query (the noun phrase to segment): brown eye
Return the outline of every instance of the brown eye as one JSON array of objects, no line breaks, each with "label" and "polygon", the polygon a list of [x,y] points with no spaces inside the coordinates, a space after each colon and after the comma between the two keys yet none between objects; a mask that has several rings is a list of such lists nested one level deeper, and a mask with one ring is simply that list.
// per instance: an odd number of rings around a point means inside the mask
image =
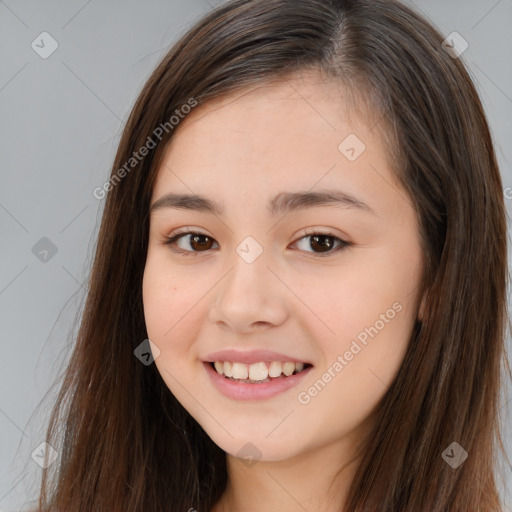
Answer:
[{"label": "brown eye", "polygon": [[211,248],[212,244],[212,238],[205,235],[196,234],[191,236],[190,241],[190,246],[195,250],[207,250]]},{"label": "brown eye", "polygon": [[317,249],[321,252],[327,252],[334,247],[334,237],[326,235],[315,235],[310,237],[311,239],[310,244],[311,248],[317,250]]},{"label": "brown eye", "polygon": [[[167,238],[165,244],[171,246],[172,251],[188,256],[207,251],[211,249],[213,244],[217,242],[210,236],[200,233],[190,231],[186,231]],[[324,256],[328,256],[346,248],[352,244],[330,233],[311,232],[301,237],[295,244],[301,243],[305,240],[310,239],[310,242],[306,244],[301,250],[307,252],[312,252],[320,257]],[[177,243],[183,239],[185,240],[181,246]]]},{"label": "brown eye", "polygon": [[[189,233],[182,233],[168,239],[167,244],[175,244],[179,247],[180,251],[186,252],[201,252],[205,250],[209,250],[212,246],[213,242],[213,238],[203,234],[197,233],[187,232]],[[185,246],[188,245],[188,247],[183,248],[176,243],[182,239],[186,239],[186,237],[191,237],[186,241],[184,242]],[[190,251],[189,247],[193,250]]]},{"label": "brown eye", "polygon": [[[315,253],[321,256],[325,255],[327,256],[345,248],[351,245],[351,244],[330,233],[317,233],[313,232],[305,235],[298,240],[297,244],[306,240],[310,239],[309,243],[304,243],[304,247],[302,250]],[[312,252],[308,249],[314,250]]]}]

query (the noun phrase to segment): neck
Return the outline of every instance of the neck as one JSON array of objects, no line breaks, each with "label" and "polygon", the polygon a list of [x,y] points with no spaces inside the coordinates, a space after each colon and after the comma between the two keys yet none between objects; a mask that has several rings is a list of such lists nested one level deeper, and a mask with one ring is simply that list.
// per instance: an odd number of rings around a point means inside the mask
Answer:
[{"label": "neck", "polygon": [[251,466],[242,460],[227,453],[228,484],[224,493],[211,512],[261,512],[269,510],[278,510],[282,512],[295,512],[299,510],[321,510],[325,512],[341,512],[343,505],[357,466],[357,460],[352,460],[346,455],[353,452],[354,441],[344,438],[331,444],[302,453],[286,460],[274,461],[257,461]]}]

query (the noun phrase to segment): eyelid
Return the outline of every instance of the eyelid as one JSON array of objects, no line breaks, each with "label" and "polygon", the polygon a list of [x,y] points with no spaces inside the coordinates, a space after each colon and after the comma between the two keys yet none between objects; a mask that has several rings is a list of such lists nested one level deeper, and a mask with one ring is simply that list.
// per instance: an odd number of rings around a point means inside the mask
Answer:
[{"label": "eyelid", "polygon": [[[310,228],[303,228],[303,230],[299,231],[300,235],[294,235],[294,240],[296,240],[309,236],[316,234],[322,234],[326,236],[330,236],[338,238],[348,243],[350,242],[345,238],[350,238],[344,234],[336,235],[331,229],[335,228]],[[214,239],[215,238],[203,231],[199,228],[188,226],[184,226],[173,231],[168,235],[166,235],[166,239],[173,238],[181,234],[200,234]]]},{"label": "eyelid", "polygon": [[[324,253],[311,251],[298,251],[312,254],[321,258],[328,257],[337,253],[354,245],[353,243],[345,239],[344,235],[339,236],[334,233],[328,228],[305,228],[300,236],[294,235],[294,245],[306,238],[315,235],[326,236],[334,239],[339,243],[337,247]],[[208,237],[218,244],[218,242],[211,236],[199,229],[187,226],[175,230],[165,237],[164,245],[175,246],[177,241],[183,237],[196,234]],[[211,249],[203,251],[191,251],[175,247],[171,249],[173,252],[187,256],[198,256],[203,252],[208,253]]]},{"label": "eyelid", "polygon": [[211,236],[206,233],[205,233],[199,228],[197,228],[189,226],[183,226],[185,227],[178,228],[170,233],[167,237],[167,238],[171,238],[176,236],[180,234],[199,234],[207,236]]}]

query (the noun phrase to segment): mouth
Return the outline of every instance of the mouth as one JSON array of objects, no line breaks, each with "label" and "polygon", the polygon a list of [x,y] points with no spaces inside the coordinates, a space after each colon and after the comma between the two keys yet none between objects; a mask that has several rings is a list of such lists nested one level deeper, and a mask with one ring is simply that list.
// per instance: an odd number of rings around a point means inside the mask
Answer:
[{"label": "mouth", "polygon": [[256,385],[287,379],[292,376],[308,371],[313,365],[309,363],[272,361],[270,362],[261,362],[250,364],[250,365],[238,362],[220,361],[211,362],[206,360],[204,364],[208,365],[216,374],[228,381]]},{"label": "mouth", "polygon": [[282,363],[275,361],[254,363],[250,365],[236,362],[214,361],[204,361],[202,362],[210,381],[215,389],[227,398],[238,401],[250,401],[268,400],[291,390],[303,382],[309,372],[313,370],[313,365],[309,363],[298,363],[286,362]]}]

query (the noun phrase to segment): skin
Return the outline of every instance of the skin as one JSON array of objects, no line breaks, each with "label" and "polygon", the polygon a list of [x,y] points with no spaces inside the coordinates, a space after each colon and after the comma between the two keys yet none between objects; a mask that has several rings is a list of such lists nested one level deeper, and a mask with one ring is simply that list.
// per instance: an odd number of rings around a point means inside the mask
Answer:
[{"label": "skin", "polygon": [[[369,118],[347,109],[342,90],[333,83],[304,72],[288,80],[247,88],[241,93],[197,107],[180,124],[174,140],[168,145],[154,185],[152,203],[168,192],[200,194],[222,202],[226,210],[223,215],[172,208],[154,211],[150,219],[150,236],[143,282],[143,300],[148,336],[161,352],[154,362],[169,389],[209,435],[227,454],[228,487],[213,511],[310,510],[339,511],[359,461],[353,458],[356,444],[371,423],[373,411],[393,381],[402,362],[418,311],[417,291],[423,267],[416,212],[408,196],[396,183],[385,148],[370,127]],[[211,351],[230,349],[269,349],[291,355],[315,365],[301,384],[271,399],[251,401],[232,400],[219,393],[211,384],[201,362]],[[376,214],[341,206],[316,206],[272,218],[265,207],[268,200],[279,192],[314,191],[336,188],[350,193],[369,205]],[[396,302],[402,307],[353,357],[340,372],[333,371],[333,365],[365,328],[375,324]],[[327,252],[304,233],[305,229],[329,233],[353,244],[336,252],[339,242]],[[186,226],[214,240],[199,239],[199,245],[186,235],[175,243],[190,256],[174,252],[163,242],[178,229]],[[236,247],[249,235],[261,245],[263,253],[250,265],[236,253]],[[350,134],[356,134],[367,148],[352,162],[337,147]],[[306,405],[298,400],[330,367],[334,376]],[[248,464],[236,454],[250,441],[262,453],[254,464]]]}]

